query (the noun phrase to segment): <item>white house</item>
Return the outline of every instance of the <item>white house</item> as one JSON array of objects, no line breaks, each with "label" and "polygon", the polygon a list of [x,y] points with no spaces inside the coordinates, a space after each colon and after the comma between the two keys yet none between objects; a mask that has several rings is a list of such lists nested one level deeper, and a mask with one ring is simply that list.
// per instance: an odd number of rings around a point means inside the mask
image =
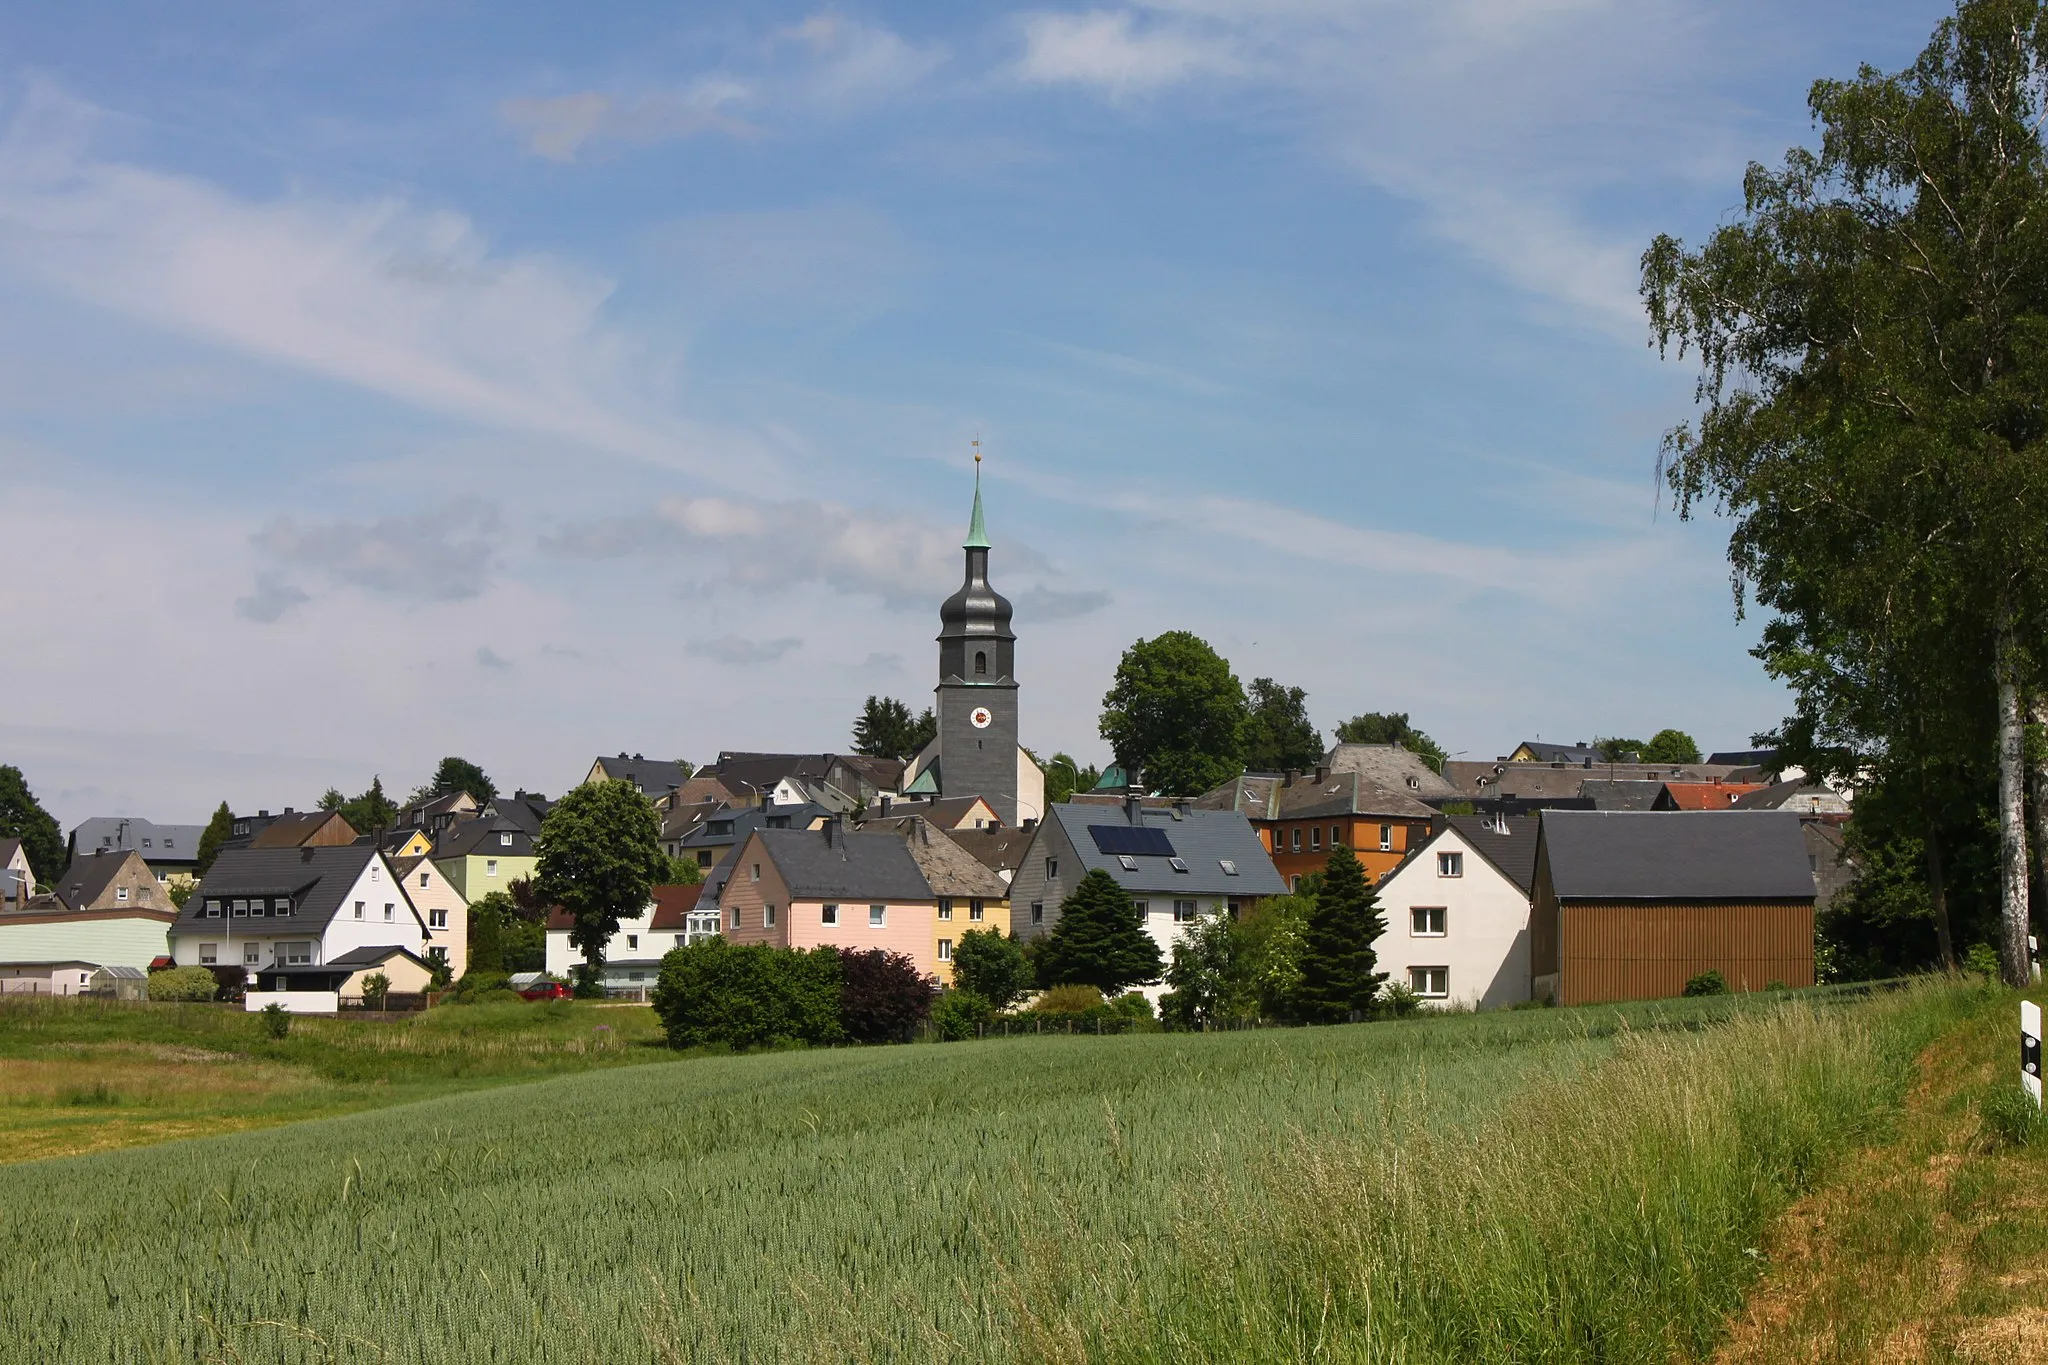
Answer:
[{"label": "white house", "polygon": [[[715,907],[707,913],[696,912],[702,885],[670,885],[653,887],[653,897],[639,915],[623,920],[605,947],[602,983],[608,992],[630,993],[651,990],[657,981],[663,955],[701,937],[713,937],[719,932]],[[545,966],[548,974],[566,980],[584,959],[569,939],[573,920],[559,907],[547,919],[545,939]]]},{"label": "white house", "polygon": [[1531,998],[1530,914],[1538,825],[1536,817],[1451,816],[1379,883],[1376,891],[1389,928],[1375,944],[1379,969],[1426,1000],[1481,1009],[1499,1008]]},{"label": "white house", "polygon": [[[1159,943],[1162,959],[1170,962],[1173,948],[1201,916],[1232,914],[1259,898],[1284,894],[1287,889],[1248,818],[1234,810],[1195,809],[1186,801],[1170,806],[1146,806],[1134,797],[1121,805],[1069,803],[1054,804],[1047,819],[1037,827],[1010,883],[1011,927],[1016,937],[1028,940],[1050,933],[1058,921],[1061,902],[1090,871],[1103,870],[1140,905],[1148,933]],[[1142,989],[1155,1003],[1167,990],[1162,982]]]},{"label": "white house", "polygon": [[415,907],[394,867],[380,850],[365,844],[328,847],[223,850],[169,930],[171,956],[179,966],[240,966],[252,973],[278,968],[318,967],[372,948],[396,948],[425,961],[434,943],[424,916]]},{"label": "white house", "polygon": [[21,840],[17,838],[0,838],[0,911],[13,911],[23,908],[35,894],[35,878]]}]

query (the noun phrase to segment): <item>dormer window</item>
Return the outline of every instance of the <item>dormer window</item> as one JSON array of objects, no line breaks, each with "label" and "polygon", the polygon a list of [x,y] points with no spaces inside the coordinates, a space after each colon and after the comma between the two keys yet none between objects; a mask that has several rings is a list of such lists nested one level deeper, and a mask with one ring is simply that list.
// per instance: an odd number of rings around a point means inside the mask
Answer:
[{"label": "dormer window", "polygon": [[511,847],[513,840],[513,835],[509,832],[502,832],[498,835],[500,847]]}]

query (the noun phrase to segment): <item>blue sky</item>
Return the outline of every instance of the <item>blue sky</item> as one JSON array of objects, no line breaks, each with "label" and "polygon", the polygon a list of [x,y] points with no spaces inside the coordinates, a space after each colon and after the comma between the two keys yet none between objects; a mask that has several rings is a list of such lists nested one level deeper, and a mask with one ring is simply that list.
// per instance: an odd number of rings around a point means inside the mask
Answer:
[{"label": "blue sky", "polygon": [[478,759],[502,782],[559,792],[601,751],[706,759],[722,748],[834,749],[866,693],[929,698],[937,604],[956,583],[977,435],[983,443],[995,581],[1017,602],[1025,743],[1104,758],[1094,721],[1120,649],[1139,636],[1194,629],[1253,676],[1302,685],[1324,730],[1361,709],[1407,710],[1454,752],[1679,726],[1722,748],[1777,722],[1785,699],[1747,656],[1756,623],[1733,620],[1720,527],[1661,511],[1652,477],[1659,434],[1689,411],[1691,370],[1647,349],[1634,262],[1657,230],[1697,239],[1738,208],[1741,167],[1805,139],[1808,81],[1908,61],[1943,11],[1930,5],[1455,0],[1431,4],[1189,0],[1128,7],[17,4],[0,21],[0,619],[18,648],[0,670],[0,746],[67,825],[94,813],[199,820],[212,805],[309,805],[326,785],[412,787],[444,752]]}]

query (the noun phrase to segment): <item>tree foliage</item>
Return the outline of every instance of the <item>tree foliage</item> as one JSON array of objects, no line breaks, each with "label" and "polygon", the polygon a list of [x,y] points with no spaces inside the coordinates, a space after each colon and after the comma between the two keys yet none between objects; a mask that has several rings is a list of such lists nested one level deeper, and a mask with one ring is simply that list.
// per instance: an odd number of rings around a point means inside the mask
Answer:
[{"label": "tree foliage", "polygon": [[1061,904],[1058,922],[1042,942],[1035,961],[1040,985],[1048,987],[1071,984],[1092,985],[1106,994],[1159,980],[1163,966],[1158,946],[1146,929],[1143,915],[1127,892],[1104,870],[1090,870]]},{"label": "tree foliage", "polygon": [[854,753],[870,756],[908,760],[920,750],[923,742],[916,740],[918,724],[907,704],[895,698],[869,695],[852,729]]},{"label": "tree foliage", "polygon": [[1227,1017],[1240,986],[1239,951],[1232,924],[1226,917],[1213,915],[1201,917],[1174,946],[1164,977],[1170,991],[1161,1000],[1161,1017],[1169,1028],[1184,1030],[1206,1027]]},{"label": "tree foliage", "polygon": [[1411,724],[1408,713],[1363,713],[1341,723],[1334,732],[1336,740],[1341,743],[1398,744],[1421,757],[1430,768],[1441,773],[1447,754],[1431,737]]},{"label": "tree foliage", "polygon": [[[372,785],[362,793],[333,808],[360,834],[380,833],[391,828],[398,813],[398,807],[387,795],[381,783],[381,775],[374,775]],[[334,794],[331,787],[328,794]]]},{"label": "tree foliage", "polygon": [[1103,705],[1099,731],[1127,772],[1142,768],[1149,787],[1171,793],[1198,794],[1242,772],[1247,706],[1244,690],[1227,662],[1204,641],[1187,631],[1172,631],[1135,643],[1124,652]]},{"label": "tree foliage", "polygon": [[[1988,739],[1997,759],[2002,961],[2009,982],[2024,980],[2027,884],[2019,744],[2027,636],[2039,634],[2048,546],[2048,224],[2048,165],[2038,132],[2048,107],[2048,34],[2039,0],[1964,0],[1907,70],[1815,82],[1808,99],[1821,147],[1789,151],[1779,169],[1748,168],[1743,214],[1694,251],[1663,235],[1645,252],[1641,284],[1657,343],[1699,356],[1698,419],[1666,435],[1666,476],[1682,516],[1706,505],[1734,518],[1729,552],[1739,607],[1750,597],[1774,613],[1756,653],[1791,688],[1797,709],[1785,733],[1824,767],[1922,792]],[[1944,957],[1953,958],[1932,800],[1923,799],[1925,869]]]},{"label": "tree foliage", "polygon": [[1611,763],[1635,762],[1643,759],[1646,741],[1628,737],[1599,737],[1594,740],[1591,747],[1599,754],[1602,760]]},{"label": "tree foliage", "polygon": [[587,980],[601,967],[605,946],[623,918],[637,914],[647,905],[653,885],[668,872],[668,862],[659,845],[660,819],[649,799],[625,782],[598,782],[571,789],[544,817],[536,844],[537,860],[534,890],[542,901],[561,905],[574,919],[569,941],[584,958]]},{"label": "tree foliage", "polygon": [[1302,977],[1297,996],[1299,1012],[1309,1022],[1331,1023],[1370,1015],[1387,975],[1376,971],[1375,941],[1386,931],[1376,895],[1353,851],[1341,845],[1330,854],[1304,931],[1300,966]]},{"label": "tree foliage", "polygon": [[196,873],[202,878],[209,871],[225,842],[233,836],[234,817],[228,803],[223,800],[213,813],[199,840],[197,851]]},{"label": "tree foliage", "polygon": [[1667,728],[1658,731],[1641,750],[1641,761],[1645,763],[1671,765],[1695,764],[1701,762],[1701,752],[1698,745],[1688,733],[1675,729]]},{"label": "tree foliage", "polygon": [[671,1047],[725,1046],[735,1050],[798,1044],[824,1045],[841,1041],[841,963],[839,950],[828,946],[806,951],[736,943],[714,935],[665,954],[652,1003]]},{"label": "tree foliage", "polygon": [[481,806],[498,794],[495,785],[479,765],[455,755],[442,758],[431,780],[413,796],[412,801],[437,798],[459,792],[465,792]]},{"label": "tree foliage", "polygon": [[928,1016],[940,989],[936,978],[919,973],[911,957],[877,948],[863,951],[841,951],[840,1027],[847,1041],[870,1044],[912,1041],[917,1026]]},{"label": "tree foliage", "polygon": [[29,787],[21,769],[11,765],[0,765],[0,837],[19,838],[38,883],[55,885],[66,867],[65,842],[59,823],[39,802]]},{"label": "tree foliage", "polygon": [[1319,732],[1308,720],[1305,689],[1282,686],[1270,678],[1257,678],[1250,684],[1242,760],[1248,770],[1271,772],[1313,768],[1321,762],[1325,752]]},{"label": "tree foliage", "polygon": [[969,930],[960,937],[953,951],[953,978],[959,988],[973,993],[997,1009],[1006,1009],[1029,992],[1033,984],[1033,968],[1022,946],[1016,939],[994,930]]},{"label": "tree foliage", "polygon": [[1074,793],[1092,790],[1101,779],[1100,769],[1094,765],[1081,765],[1070,755],[1063,752],[1057,752],[1044,764],[1046,799],[1048,806],[1066,802]]}]

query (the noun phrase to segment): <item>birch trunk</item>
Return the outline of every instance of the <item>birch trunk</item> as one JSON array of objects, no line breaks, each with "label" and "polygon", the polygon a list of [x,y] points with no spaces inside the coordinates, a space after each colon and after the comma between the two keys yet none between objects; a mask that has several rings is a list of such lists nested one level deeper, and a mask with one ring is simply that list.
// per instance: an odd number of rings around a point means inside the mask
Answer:
[{"label": "birch trunk", "polygon": [[1995,664],[1998,722],[1998,738],[2001,916],[1999,947],[2001,975],[2007,985],[2023,988],[2031,981],[2027,945],[2029,914],[2027,838],[2024,803],[2025,758],[2024,749],[2024,716],[2021,703],[2019,645],[2009,606],[2001,602],[1997,625]]},{"label": "birch trunk", "polygon": [[[2044,892],[2048,892],[2048,742],[2037,746],[2037,756],[2032,766],[2034,811],[2033,824],[2034,855],[2040,865],[2035,873]],[[2033,722],[2043,728],[2042,741],[2048,741],[2048,693],[2036,691],[2033,696],[2031,711]],[[2032,969],[2029,960],[2028,974],[2031,985]]]}]

